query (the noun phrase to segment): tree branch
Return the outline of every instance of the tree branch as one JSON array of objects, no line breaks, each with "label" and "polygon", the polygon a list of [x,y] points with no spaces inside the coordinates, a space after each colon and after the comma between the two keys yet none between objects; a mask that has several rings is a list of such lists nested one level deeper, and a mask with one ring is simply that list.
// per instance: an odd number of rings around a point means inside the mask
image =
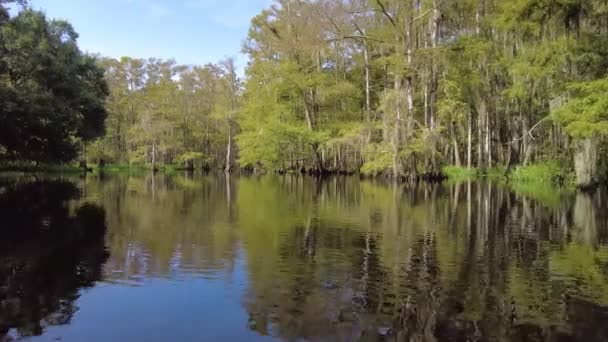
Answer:
[{"label": "tree branch", "polygon": [[381,12],[384,14],[394,27],[397,27],[396,21],[393,18],[387,11],[384,5],[381,1],[382,0],[376,0],[376,2],[380,8]]},{"label": "tree branch", "polygon": [[516,143],[522,140],[527,136],[530,136],[534,141],[535,139],[535,138],[532,134],[533,131],[538,128],[541,124],[550,119],[551,119],[551,115],[548,115],[535,124],[532,128],[527,131],[520,137],[515,139],[510,142],[507,143],[507,145],[511,145]]},{"label": "tree branch", "polygon": [[350,39],[357,40],[370,40],[383,43],[384,41],[379,39],[367,36],[361,35],[343,35],[343,36],[335,38],[331,38],[325,41],[330,42],[332,42]]},{"label": "tree branch", "polygon": [[327,42],[331,42],[345,40],[349,39],[358,40],[371,40],[379,42],[383,42],[382,40],[367,36],[359,27],[355,22],[354,24],[355,28],[361,35],[345,35],[340,28],[333,18],[326,14],[325,13],[326,18],[330,21],[333,27],[335,28],[336,32],[340,37],[332,38],[327,40]]}]

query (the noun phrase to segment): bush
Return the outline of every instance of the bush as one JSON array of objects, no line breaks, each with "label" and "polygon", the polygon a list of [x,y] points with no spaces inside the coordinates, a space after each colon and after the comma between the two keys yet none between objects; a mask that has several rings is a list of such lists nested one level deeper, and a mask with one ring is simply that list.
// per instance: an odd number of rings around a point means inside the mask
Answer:
[{"label": "bush", "polygon": [[479,175],[479,171],[475,168],[469,168],[454,166],[445,166],[442,170],[443,174],[451,180],[465,180],[476,179]]},{"label": "bush", "polygon": [[573,171],[554,161],[518,167],[510,174],[510,180],[521,183],[537,183],[541,184],[564,185],[568,186],[569,185],[575,184],[575,177]]}]

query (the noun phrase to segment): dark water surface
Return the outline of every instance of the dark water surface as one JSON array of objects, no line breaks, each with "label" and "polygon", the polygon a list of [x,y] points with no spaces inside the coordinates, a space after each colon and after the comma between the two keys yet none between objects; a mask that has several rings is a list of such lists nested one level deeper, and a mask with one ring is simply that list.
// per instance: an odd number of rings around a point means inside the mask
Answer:
[{"label": "dark water surface", "polygon": [[608,202],[604,191],[591,195],[534,194],[536,200],[486,182],[412,187],[350,178],[332,178],[322,182],[300,177],[151,176],[93,176],[84,177],[0,177],[0,342],[22,339],[34,341],[241,341],[274,340],[301,341],[499,341],[608,341]]}]

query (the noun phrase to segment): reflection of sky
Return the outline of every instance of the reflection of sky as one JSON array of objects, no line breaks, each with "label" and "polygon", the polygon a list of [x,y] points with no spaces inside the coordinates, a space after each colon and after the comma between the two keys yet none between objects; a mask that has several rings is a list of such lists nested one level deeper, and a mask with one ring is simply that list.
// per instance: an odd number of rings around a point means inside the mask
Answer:
[{"label": "reflection of sky", "polygon": [[155,278],[146,279],[138,286],[125,286],[121,284],[100,283],[96,287],[84,291],[76,303],[80,310],[74,316],[71,324],[63,326],[50,326],[39,340],[52,340],[60,337],[62,341],[226,341],[262,341],[271,339],[248,329],[248,315],[241,303],[247,287],[247,271],[243,252],[240,248],[234,267],[214,279],[196,277],[179,280],[171,280]]},{"label": "reflection of sky", "polygon": [[95,1],[87,0],[30,0],[32,8],[45,10],[50,17],[65,19],[71,22],[80,35],[79,44],[83,50],[117,58],[123,56],[142,58],[154,57],[161,58],[175,58],[179,64],[203,64],[217,61],[227,56],[238,56],[238,64],[241,71],[245,64],[245,58],[239,55],[242,43],[246,37],[251,18],[270,5],[272,0],[112,0]]}]

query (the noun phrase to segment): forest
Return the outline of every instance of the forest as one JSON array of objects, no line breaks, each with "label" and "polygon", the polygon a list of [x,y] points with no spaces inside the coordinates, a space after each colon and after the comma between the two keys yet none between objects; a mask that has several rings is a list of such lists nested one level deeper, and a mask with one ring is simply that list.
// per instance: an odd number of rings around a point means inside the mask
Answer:
[{"label": "forest", "polygon": [[12,17],[7,9],[12,0],[0,1],[0,163],[55,163],[79,160],[84,165],[126,165],[156,169],[167,167],[242,170],[257,172],[303,172],[319,175],[334,173],[380,175],[399,180],[431,179],[452,173],[498,173],[526,177],[526,170],[534,170],[549,182],[590,187],[603,181],[607,173],[606,138],[608,127],[608,3],[597,0],[279,0],[253,18],[242,51],[250,60],[242,76],[231,58],[203,66],[181,65],[174,60],[128,58],[115,59],[85,54],[78,49],[76,32],[67,22],[47,19],[44,13],[29,9],[26,1],[17,1],[22,9]]}]

